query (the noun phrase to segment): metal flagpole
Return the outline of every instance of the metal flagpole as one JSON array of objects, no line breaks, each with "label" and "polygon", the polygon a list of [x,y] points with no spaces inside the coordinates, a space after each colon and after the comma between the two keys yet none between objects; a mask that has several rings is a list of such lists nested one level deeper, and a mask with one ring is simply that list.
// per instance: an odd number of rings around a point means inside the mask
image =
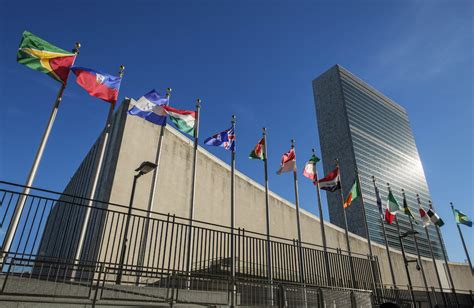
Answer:
[{"label": "metal flagpole", "polygon": [[[190,210],[189,214],[188,237],[187,247],[186,266],[187,274],[189,278],[191,271],[191,254],[193,238],[193,224],[195,204],[195,194],[196,172],[197,160],[198,148],[199,126],[200,115],[201,99],[196,99],[196,117],[194,129],[194,148],[193,157],[192,176],[191,195]],[[188,281],[188,288],[190,287],[190,283]]]},{"label": "metal flagpole", "polygon": [[[374,266],[373,255],[369,230],[367,220],[365,205],[362,192],[361,184],[360,182],[360,178],[357,167],[355,169],[356,179],[359,189],[361,201],[362,213],[364,217],[364,225],[366,230],[368,245],[369,253],[371,268],[373,284],[375,294],[378,298],[377,286],[376,281],[376,275]],[[341,189],[342,191],[342,186]]]},{"label": "metal flagpole", "polygon": [[[406,257],[403,243],[401,234],[400,233],[400,229],[397,215],[395,215],[395,219],[399,244],[401,249],[402,255],[404,262],[408,283],[408,285],[412,302],[415,307],[416,307],[416,303],[414,295],[413,288],[409,271],[408,265],[408,261]],[[390,194],[391,192],[390,183],[387,183],[387,187]]]},{"label": "metal flagpole", "polygon": [[[235,240],[234,236],[235,220],[235,139],[234,144],[231,151],[231,242],[230,240],[231,250],[231,305],[233,308],[236,304],[236,291],[235,278],[236,274],[235,257]],[[235,138],[235,131],[236,119],[235,115],[232,115],[232,121],[231,119],[232,129]],[[231,140],[228,141],[231,142]]]},{"label": "metal flagpole", "polygon": [[[30,187],[32,186],[48,140],[58,112],[59,106],[62,100],[63,93],[66,87],[66,83],[62,83],[52,108],[50,116],[41,140],[38,148],[24,188],[15,207],[12,217],[5,235],[4,242],[2,246],[2,250],[7,253],[8,253],[11,247],[14,237],[27,197],[30,192]],[[74,62],[81,46],[79,42],[76,42],[73,51],[75,55]],[[6,256],[5,254],[2,258]]]},{"label": "metal flagpole", "polygon": [[[442,284],[439,273],[436,263],[436,260],[433,251],[430,236],[428,230],[428,226],[425,226],[424,228],[426,234],[432,260],[436,275],[438,282],[444,305],[445,306],[447,306],[447,303],[444,292],[442,291],[443,289]],[[418,193],[417,196],[417,201],[419,206],[421,207],[421,203],[420,198]],[[436,301],[436,296],[435,299]]]},{"label": "metal flagpole", "polygon": [[[456,304],[456,306],[459,306],[458,302],[459,303],[455,289],[455,288],[451,274],[449,267],[446,253],[444,248],[443,247],[442,239],[440,230],[438,225],[435,224],[435,226],[437,233],[442,252],[444,260],[446,267],[446,269],[451,287],[451,290],[455,298]],[[429,200],[429,206],[434,212],[434,208],[432,204],[431,200]]]},{"label": "metal flagpole", "polygon": [[[418,262],[419,269],[421,270],[422,276],[423,281],[427,295],[428,301],[430,307],[433,307],[430,296],[430,293],[422,262],[419,250],[418,242],[416,234],[419,232],[415,231],[413,223],[411,218],[409,216],[409,220],[411,231],[412,231],[415,245],[415,249],[417,254]],[[406,201],[406,195],[404,189],[402,189],[402,193],[404,200],[404,204]]]},{"label": "metal flagpole", "polygon": [[268,171],[267,148],[266,127],[262,127],[262,133],[264,142],[263,149],[264,170],[265,184],[265,194],[266,216],[266,222],[267,244],[267,274],[270,290],[270,296],[269,301],[270,299],[270,305],[273,306],[273,279],[272,256],[271,249],[270,226],[270,220],[269,197],[269,190]]},{"label": "metal flagpole", "polygon": [[[329,264],[329,260],[327,248],[327,240],[326,238],[324,222],[322,205],[320,193],[320,188],[318,180],[317,168],[315,164],[315,175],[316,179],[315,183],[316,187],[318,203],[318,207],[320,220],[320,225],[322,237],[325,262],[327,280],[328,286],[332,285],[331,280],[330,268]],[[312,149],[312,153],[316,156],[315,151],[315,149]]]},{"label": "metal flagpole", "polygon": [[[356,281],[354,268],[353,263],[349,238],[348,231],[348,226],[346,212],[346,210],[343,206],[343,214],[345,226],[345,233],[347,249],[349,257],[350,269],[351,270],[352,286],[354,288],[356,288]],[[338,159],[335,159],[336,166],[339,170],[339,184],[340,188],[339,190],[342,202],[341,205],[343,205],[345,201],[344,196],[342,190],[341,176],[341,172]]]},{"label": "metal flagpole", "polygon": [[[296,160],[295,165],[293,170],[294,180],[295,203],[296,207],[297,228],[298,244],[297,242],[298,248],[298,255],[299,259],[298,264],[299,262],[300,281],[304,289],[303,295],[304,307],[307,304],[306,299],[305,274],[304,276],[304,261],[302,247],[301,230],[300,221],[299,198],[298,188],[297,171]],[[291,141],[291,148],[295,153],[296,158],[295,144],[295,140],[293,138]]]},{"label": "metal flagpole", "polygon": [[[83,248],[86,233],[94,200],[94,198],[98,184],[99,178],[101,171],[109,137],[115,104],[111,102],[104,130],[103,139],[101,146],[99,159],[95,173],[92,178],[93,178],[93,185],[90,193],[83,224],[82,225],[75,257],[74,261],[76,265],[79,263]],[[119,76],[123,78],[125,67],[121,64],[119,72]],[[75,275],[74,271],[72,277],[74,277]]]},{"label": "metal flagpole", "polygon": [[[457,228],[459,232],[459,233],[466,255],[471,271],[472,274],[474,274],[474,272],[471,261],[467,248],[465,244],[464,238],[460,228],[459,223],[457,223]],[[452,208],[453,212],[454,214],[454,209],[453,204],[454,203],[450,202],[451,210]]]},{"label": "metal flagpole", "polygon": [[[392,280],[392,284],[394,288],[395,292],[396,300],[400,305],[400,300],[394,272],[390,251],[387,239],[386,232],[385,223],[383,217],[379,215],[382,228],[382,232],[384,237],[384,241],[387,253],[388,261]],[[377,196],[377,193],[379,198],[380,196],[378,193],[378,189],[376,186],[376,181],[374,176],[372,176],[373,186],[374,184],[374,189],[376,193]]]},{"label": "metal flagpole", "polygon": [[[143,229],[144,235],[140,244],[138,266],[142,267],[144,262],[144,258],[146,250],[146,246],[148,235],[149,220],[151,216],[151,212],[154,204],[156,188],[158,176],[158,170],[160,167],[160,162],[162,146],[166,123],[166,119],[164,125],[161,126],[157,149],[154,162],[157,167],[154,169],[153,174],[148,205],[147,208],[147,216],[145,221],[145,225]],[[168,104],[170,98],[172,89],[168,87],[166,91],[166,95],[168,98]],[[137,285],[139,282],[140,274],[138,271],[137,280]]]}]

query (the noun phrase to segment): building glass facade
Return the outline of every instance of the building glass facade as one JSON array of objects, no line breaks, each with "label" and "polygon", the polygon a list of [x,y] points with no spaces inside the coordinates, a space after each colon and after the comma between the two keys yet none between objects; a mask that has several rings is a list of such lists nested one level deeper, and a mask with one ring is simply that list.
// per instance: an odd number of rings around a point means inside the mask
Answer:
[{"label": "building glass facade", "polygon": [[[403,206],[402,188],[406,193],[407,204],[418,221],[413,227],[419,232],[417,236],[419,249],[422,256],[430,257],[429,245],[419,215],[416,194],[419,194],[423,207],[427,209],[430,195],[423,169],[405,109],[388,98],[340,66],[336,65],[313,81],[319,133],[325,174],[334,168],[333,159],[337,158],[340,162],[342,193],[348,193],[356,176],[356,169],[359,173],[364,204],[359,199],[347,209],[349,231],[367,237],[360,206],[365,206],[366,216],[370,237],[373,241],[384,244],[381,221],[377,206],[372,176],[374,176],[384,204],[386,203],[388,193],[387,182],[392,190],[400,205]],[[341,198],[338,193],[328,193],[328,203],[331,222],[343,227]],[[394,223],[386,226],[387,238],[390,246],[400,250],[397,228]],[[443,244],[439,241],[434,226],[429,226],[429,231],[435,257],[441,259]],[[407,216],[400,211],[397,215],[402,233],[411,229]],[[411,235],[403,239],[404,247],[408,253],[416,254],[414,239]]]}]

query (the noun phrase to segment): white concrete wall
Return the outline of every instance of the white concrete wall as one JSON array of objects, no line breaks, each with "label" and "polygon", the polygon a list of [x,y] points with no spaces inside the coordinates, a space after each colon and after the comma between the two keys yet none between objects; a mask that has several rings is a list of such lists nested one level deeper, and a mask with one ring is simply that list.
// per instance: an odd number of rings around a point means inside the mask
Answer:
[{"label": "white concrete wall", "polygon": [[[164,133],[163,148],[161,154],[155,201],[151,210],[159,212],[175,214],[182,217],[189,217],[192,163],[193,142],[168,125]],[[129,201],[134,171],[142,161],[154,161],[161,127],[134,116],[127,116],[115,171],[112,182],[110,202],[127,205]],[[195,219],[230,226],[230,166],[200,147],[198,154]],[[265,233],[265,213],[264,188],[240,172],[236,172],[236,226],[261,233]],[[272,235],[291,239],[296,238],[295,208],[293,204],[271,192],[270,201],[271,231]],[[302,241],[322,245],[319,218],[308,212],[301,210]],[[474,280],[466,264],[450,264],[457,289],[474,289]],[[152,173],[139,177],[134,203],[134,207],[146,209],[149,201]],[[344,230],[325,221],[328,246],[335,248],[346,249]],[[377,244],[373,244],[374,254],[378,256],[384,284],[391,284],[391,280],[385,247]],[[407,281],[403,262],[400,251],[392,251],[392,258],[398,285],[406,285]],[[350,233],[351,246],[354,252],[368,254],[367,242],[364,238]],[[423,258],[423,262],[430,286],[438,287],[432,264],[429,259]],[[414,269],[414,263],[410,263],[413,285],[423,286],[421,274]],[[440,271],[445,288],[449,287],[444,269],[440,265]]]}]

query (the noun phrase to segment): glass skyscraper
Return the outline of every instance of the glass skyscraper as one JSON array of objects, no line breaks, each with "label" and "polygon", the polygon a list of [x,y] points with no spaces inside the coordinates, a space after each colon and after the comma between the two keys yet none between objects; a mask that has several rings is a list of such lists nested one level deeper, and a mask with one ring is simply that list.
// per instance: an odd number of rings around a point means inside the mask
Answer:
[{"label": "glass skyscraper", "polygon": [[[401,189],[405,189],[408,206],[419,222],[415,227],[421,256],[431,257],[428,242],[420,220],[416,195],[419,193],[423,207],[427,210],[430,196],[423,169],[408,118],[406,110],[337,64],[313,81],[313,87],[324,171],[327,173],[335,168],[335,159],[339,160],[341,175],[342,190],[345,195],[349,192],[355,179],[357,168],[361,181],[361,189],[366,212],[370,238],[376,242],[384,244],[382,229],[372,178],[374,176],[385,206],[388,194],[387,182],[401,206],[403,201]],[[364,221],[361,198],[359,198],[346,210],[349,231],[367,238]],[[341,197],[338,192],[328,192],[327,196],[331,223],[344,227]],[[400,249],[396,227],[395,223],[385,226],[390,247]],[[441,258],[443,246],[438,239],[434,226],[429,226],[429,231],[435,257]],[[397,215],[402,233],[410,229],[408,217],[400,211]],[[403,239],[404,247],[408,253],[416,254],[414,240],[411,235]]]}]

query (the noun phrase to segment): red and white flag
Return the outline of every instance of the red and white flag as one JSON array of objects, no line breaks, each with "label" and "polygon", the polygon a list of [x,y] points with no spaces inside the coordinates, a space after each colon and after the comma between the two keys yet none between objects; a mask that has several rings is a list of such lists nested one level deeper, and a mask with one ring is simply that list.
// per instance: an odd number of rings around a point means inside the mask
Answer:
[{"label": "red and white flag", "polygon": [[296,166],[296,157],[295,153],[293,149],[289,149],[291,150],[284,154],[283,153],[282,159],[281,166],[277,173],[279,175],[282,173],[294,171]]}]

